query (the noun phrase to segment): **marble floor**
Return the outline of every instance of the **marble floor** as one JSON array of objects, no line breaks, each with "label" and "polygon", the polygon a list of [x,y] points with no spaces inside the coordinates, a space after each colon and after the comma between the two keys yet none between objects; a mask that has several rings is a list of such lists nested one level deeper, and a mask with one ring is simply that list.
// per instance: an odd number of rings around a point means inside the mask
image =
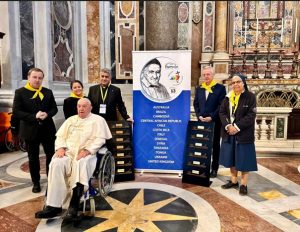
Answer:
[{"label": "marble floor", "polygon": [[[221,167],[217,178],[212,179],[210,188],[184,183],[178,175],[166,174],[136,173],[135,181],[115,183],[109,196],[104,199],[96,197],[96,212],[94,217],[85,216],[81,224],[75,227],[60,218],[53,220],[39,220],[34,218],[34,213],[43,208],[46,185],[45,173],[42,177],[42,192],[38,194],[32,194],[26,153],[20,152],[0,153],[0,232],[23,231],[106,231],[112,232],[117,231],[121,232],[134,231],[161,231],[165,232],[212,231],[232,232],[247,231],[251,232],[260,231],[300,231],[300,175],[299,171],[300,156],[295,155],[270,157],[262,155],[258,156],[259,170],[250,174],[247,196],[240,196],[235,189],[224,190],[220,187],[229,177],[229,170]],[[44,168],[45,160],[41,154],[41,166]]]}]

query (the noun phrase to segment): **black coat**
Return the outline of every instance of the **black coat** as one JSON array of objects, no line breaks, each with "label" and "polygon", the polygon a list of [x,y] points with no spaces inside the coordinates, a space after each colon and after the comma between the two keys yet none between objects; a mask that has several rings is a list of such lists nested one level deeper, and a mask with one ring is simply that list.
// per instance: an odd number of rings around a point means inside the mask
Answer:
[{"label": "black coat", "polygon": [[[121,91],[118,87],[111,85],[108,87],[108,91],[107,96],[104,103],[103,101],[100,90],[100,85],[90,86],[89,91],[88,98],[91,100],[93,109],[92,108],[92,113],[97,114],[105,118],[106,121],[116,121],[118,120],[117,115],[117,109],[125,120],[129,118],[128,114],[121,95]],[[99,114],[100,103],[101,104],[106,104],[106,114]]]},{"label": "black coat", "polygon": [[[43,87],[41,91],[44,96],[42,102],[39,97],[31,99],[36,92],[28,90],[23,87],[16,90],[15,93],[13,105],[13,115],[20,120],[20,128],[19,133],[20,137],[26,140],[35,140],[38,135],[40,129],[43,133],[44,138],[55,138],[56,129],[52,118],[58,111],[56,103],[53,94],[51,90]],[[36,115],[38,111],[42,111],[47,113],[48,117],[44,120],[40,122],[36,119]]]},{"label": "black coat", "polygon": [[224,86],[220,84],[216,84],[216,85],[212,87],[212,91],[214,92],[209,94],[207,100],[206,97],[206,91],[205,89],[200,87],[196,87],[195,94],[194,102],[193,103],[195,111],[197,118],[197,120],[199,120],[199,116],[206,117],[211,117],[213,121],[217,121],[219,118],[219,108],[226,94],[226,91]]},{"label": "black coat", "polygon": [[64,114],[65,118],[66,119],[74,115],[77,115],[78,114],[77,109],[77,103],[80,98],[69,97],[64,100],[63,109]]},{"label": "black coat", "polygon": [[[248,91],[244,91],[241,95],[238,104],[238,106],[235,112],[235,118],[234,123],[240,130],[236,135],[236,141],[240,143],[253,143],[255,139],[255,131],[256,109],[256,98],[254,94]],[[222,124],[221,132],[221,136],[223,141],[227,141],[229,136],[225,129],[226,125],[230,124],[230,106],[229,99],[227,96],[222,103],[220,109],[219,113]]]}]

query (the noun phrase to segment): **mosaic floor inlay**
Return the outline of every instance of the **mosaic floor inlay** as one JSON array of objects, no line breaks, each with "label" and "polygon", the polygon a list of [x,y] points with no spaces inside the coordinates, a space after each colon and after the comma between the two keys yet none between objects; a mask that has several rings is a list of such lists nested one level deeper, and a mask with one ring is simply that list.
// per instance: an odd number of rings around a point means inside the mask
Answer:
[{"label": "mosaic floor inlay", "polygon": [[[115,183],[111,192],[105,199],[96,196],[96,211],[95,216],[86,214],[81,223],[75,227],[72,223],[65,221],[61,218],[53,220],[39,220],[34,218],[34,213],[42,208],[44,204],[44,198],[47,182],[45,174],[42,174],[42,192],[36,195],[31,192],[32,185],[28,171],[28,161],[26,153],[20,152],[0,153],[0,232],[23,231],[30,232],[37,231],[48,232],[63,231],[105,231],[109,232],[118,231],[139,231],[186,232],[192,231],[253,232],[300,231],[300,174],[298,170],[300,158],[296,156],[267,158],[258,158],[258,171],[250,173],[247,196],[240,196],[237,190],[233,189],[225,190],[220,187],[230,178],[229,170],[221,166],[217,178],[211,179],[212,183],[209,188],[190,184],[182,183],[181,178],[176,175],[166,174],[154,174],[150,173],[136,174],[136,180],[131,182]],[[45,155],[41,155],[41,166],[44,172]]]}]

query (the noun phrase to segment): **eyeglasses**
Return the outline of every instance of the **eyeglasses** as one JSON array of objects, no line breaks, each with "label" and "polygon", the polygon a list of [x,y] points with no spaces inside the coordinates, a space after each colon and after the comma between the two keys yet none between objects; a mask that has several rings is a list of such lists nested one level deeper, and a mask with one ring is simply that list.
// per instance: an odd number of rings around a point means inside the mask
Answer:
[{"label": "eyeglasses", "polygon": [[242,81],[234,81],[230,83],[233,84],[231,85],[238,84],[242,83]]}]

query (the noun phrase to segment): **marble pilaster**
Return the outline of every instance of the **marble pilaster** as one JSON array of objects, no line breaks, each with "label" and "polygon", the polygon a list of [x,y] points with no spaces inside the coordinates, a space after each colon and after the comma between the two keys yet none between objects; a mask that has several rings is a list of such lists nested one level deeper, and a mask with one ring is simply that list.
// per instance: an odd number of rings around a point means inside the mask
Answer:
[{"label": "marble pilaster", "polygon": [[35,58],[35,66],[41,68],[44,72],[45,76],[43,82],[43,86],[53,88],[53,62],[52,56],[53,52],[53,48],[51,32],[51,2],[38,2],[34,1],[33,4],[33,13],[34,19],[33,17],[34,36]]},{"label": "marble pilaster", "polygon": [[97,83],[99,82],[100,70],[100,47],[99,14],[99,2],[95,1],[88,1],[87,4],[87,34],[88,56],[88,82],[91,83]]},{"label": "marble pilaster", "polygon": [[19,2],[20,22],[21,39],[22,71],[22,79],[27,79],[27,74],[30,69],[34,67],[34,45],[33,24],[32,5],[32,1],[21,1]]},{"label": "marble pilaster", "polygon": [[215,32],[215,36],[214,34],[215,42],[215,52],[213,58],[214,64],[213,64],[215,72],[215,78],[220,80],[228,78],[228,69],[229,55],[227,51],[227,10],[228,2],[226,1],[216,1],[216,5]]},{"label": "marble pilaster", "polygon": [[102,29],[102,33],[100,33],[100,52],[101,56],[100,65],[102,67],[111,68],[111,49],[110,30],[110,2],[108,1],[101,1],[100,3],[99,1],[100,7],[100,28]]},{"label": "marble pilaster", "polygon": [[145,33],[146,41],[146,46],[145,50],[177,50],[178,25],[178,6],[177,1],[147,1],[145,5],[146,5],[146,29]]},{"label": "marble pilaster", "polygon": [[194,86],[198,85],[198,83],[200,75],[199,61],[201,58],[201,45],[202,47],[201,41],[202,35],[201,37],[202,19],[202,3],[198,1],[196,3],[194,0],[192,10],[193,8],[192,27],[191,47],[192,51],[192,63],[191,61],[192,67],[192,72],[191,85]]},{"label": "marble pilaster", "polygon": [[216,4],[216,10],[215,29],[216,27],[215,34],[215,49],[216,53],[222,52],[226,52],[226,43],[227,21],[227,1],[217,1]]}]

